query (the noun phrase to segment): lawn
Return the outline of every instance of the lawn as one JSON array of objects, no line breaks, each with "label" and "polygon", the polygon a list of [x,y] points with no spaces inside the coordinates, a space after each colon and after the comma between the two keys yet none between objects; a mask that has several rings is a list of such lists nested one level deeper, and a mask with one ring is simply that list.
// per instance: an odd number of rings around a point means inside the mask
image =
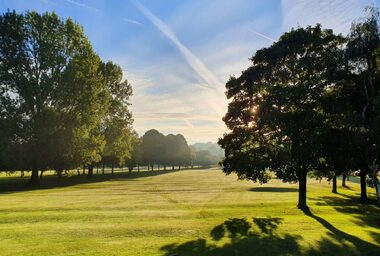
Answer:
[{"label": "lawn", "polygon": [[296,208],[297,198],[297,184],[287,184],[274,179],[264,186],[245,181],[238,181],[235,176],[225,176],[219,169],[199,170],[192,170],[131,173],[117,173],[113,176],[108,174],[104,176],[98,175],[88,184],[85,177],[64,178],[60,181],[52,177],[44,177],[43,189],[31,190],[26,185],[16,186],[22,191],[10,191],[7,185],[13,178],[2,177],[0,184],[3,190],[0,194],[0,255],[159,255],[163,256],[212,255],[218,256],[271,255],[380,255],[380,209],[370,204],[361,205],[357,203],[359,184],[348,181],[349,188],[338,187],[340,194],[333,195],[329,184],[309,179],[308,190],[308,201],[311,211],[305,213]]}]

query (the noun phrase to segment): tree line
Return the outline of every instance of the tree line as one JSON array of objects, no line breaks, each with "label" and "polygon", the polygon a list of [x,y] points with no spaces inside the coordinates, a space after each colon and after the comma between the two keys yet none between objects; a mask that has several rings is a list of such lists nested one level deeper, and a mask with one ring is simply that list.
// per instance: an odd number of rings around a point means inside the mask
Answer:
[{"label": "tree line", "polygon": [[346,176],[355,171],[360,177],[362,202],[367,200],[366,181],[369,177],[376,190],[378,201],[380,202],[379,182],[378,178],[380,149],[380,45],[379,12],[375,7],[369,7],[365,18],[354,21],[347,36],[335,34],[332,29],[324,29],[319,25],[294,29],[285,33],[271,46],[258,50],[251,59],[252,65],[238,77],[231,77],[226,85],[226,96],[230,101],[227,112],[223,119],[230,131],[220,139],[219,143],[225,151],[225,158],[222,162],[224,173],[236,173],[240,179],[247,179],[257,182],[264,183],[268,181],[272,173],[285,182],[299,182],[298,208],[307,209],[306,194],[307,179],[308,175],[331,178],[333,182],[333,192],[336,192],[336,178],[340,175]]},{"label": "tree line", "polygon": [[167,168],[171,168],[173,171],[177,166],[179,170],[181,167],[210,166],[218,164],[220,158],[212,154],[211,150],[201,149],[197,144],[189,146],[184,136],[180,134],[175,135],[171,134],[165,135],[154,129],[150,129],[140,139],[136,135],[132,141],[132,149],[131,158],[127,159],[126,165],[131,172],[135,167],[139,170],[140,166],[147,166],[149,170],[154,170],[155,165],[159,169],[167,170]]}]

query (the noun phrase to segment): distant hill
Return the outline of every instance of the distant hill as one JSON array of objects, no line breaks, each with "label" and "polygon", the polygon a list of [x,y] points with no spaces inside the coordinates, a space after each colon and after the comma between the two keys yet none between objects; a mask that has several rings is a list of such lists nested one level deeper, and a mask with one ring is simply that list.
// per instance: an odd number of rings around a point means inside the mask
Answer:
[{"label": "distant hill", "polygon": [[196,143],[192,145],[193,147],[197,151],[201,151],[205,150],[210,152],[211,155],[221,160],[224,156],[224,151],[218,144],[210,142],[206,142],[208,143]]}]

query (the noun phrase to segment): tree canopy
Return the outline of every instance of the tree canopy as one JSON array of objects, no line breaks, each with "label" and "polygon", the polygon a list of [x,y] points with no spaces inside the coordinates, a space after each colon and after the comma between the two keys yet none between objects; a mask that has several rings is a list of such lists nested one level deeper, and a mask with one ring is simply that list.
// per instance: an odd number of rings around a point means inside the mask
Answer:
[{"label": "tree canopy", "polygon": [[0,147],[1,167],[7,170],[18,169],[32,170],[32,183],[38,183],[38,170],[54,169],[58,171],[83,165],[90,165],[101,160],[103,154],[119,159],[129,155],[129,137],[132,121],[131,115],[127,108],[129,98],[132,92],[131,87],[127,82],[121,82],[121,67],[109,62],[103,63],[94,51],[81,26],[70,19],[63,20],[54,13],[27,12],[21,15],[12,10],[0,15],[0,100],[1,104],[0,123],[4,133],[0,136],[4,146]]},{"label": "tree canopy", "polygon": [[307,208],[306,199],[306,179],[309,172],[316,171],[327,176],[332,172],[334,178],[339,174],[355,169],[371,169],[376,185],[378,166],[374,162],[378,159],[379,131],[377,105],[378,89],[379,36],[378,13],[372,8],[369,17],[361,22],[354,24],[347,38],[334,34],[332,30],[322,29],[320,25],[294,29],[282,35],[279,40],[269,47],[258,50],[252,58],[252,66],[245,70],[239,78],[231,77],[226,86],[226,95],[230,100],[228,111],[223,120],[231,131],[218,141],[225,150],[225,158],[222,163],[224,172],[229,173],[236,172],[241,179],[248,179],[263,183],[268,181],[270,170],[285,182],[299,182],[299,208]]}]

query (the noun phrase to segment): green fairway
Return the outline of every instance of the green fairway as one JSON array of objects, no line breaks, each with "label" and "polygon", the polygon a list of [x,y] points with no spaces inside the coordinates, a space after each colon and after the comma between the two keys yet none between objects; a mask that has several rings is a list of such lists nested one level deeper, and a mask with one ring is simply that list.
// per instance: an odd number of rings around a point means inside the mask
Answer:
[{"label": "green fairway", "polygon": [[[60,187],[47,186],[45,189],[4,192],[0,193],[0,255],[178,255],[229,255],[346,255],[380,255],[380,210],[371,204],[361,205],[357,203],[359,184],[348,182],[349,188],[338,187],[339,195],[332,195],[330,186],[325,181],[319,182],[309,178],[308,191],[308,202],[312,212],[306,214],[296,208],[297,200],[297,184],[290,185],[274,179],[264,186],[245,181],[237,181],[235,175],[225,176],[218,168],[209,170],[187,170],[172,172],[117,173],[114,177],[97,175],[91,183],[85,183],[83,177],[64,178]],[[56,179],[46,178],[44,182],[57,183]]]}]

